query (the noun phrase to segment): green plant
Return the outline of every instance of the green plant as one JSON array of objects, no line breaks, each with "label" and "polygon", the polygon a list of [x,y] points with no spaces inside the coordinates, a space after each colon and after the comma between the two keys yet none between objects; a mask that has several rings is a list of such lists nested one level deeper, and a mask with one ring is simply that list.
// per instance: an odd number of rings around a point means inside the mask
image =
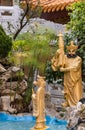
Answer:
[{"label": "green plant", "polygon": [[46,79],[49,85],[49,83],[54,83],[52,82],[58,80],[56,79],[61,79],[63,75],[63,73],[58,70],[57,71],[53,71],[52,67],[51,66],[51,61],[48,61],[46,65],[45,72]]},{"label": "green plant", "polygon": [[60,117],[64,117],[64,113],[60,113]]},{"label": "green plant", "polygon": [[21,70],[19,70],[16,74],[16,75],[18,78],[18,82],[19,82],[23,79],[24,75],[23,71]]},{"label": "green plant", "polygon": [[7,35],[6,34],[1,25],[0,28],[0,58],[4,58],[7,57],[8,54],[12,47],[12,39]]},{"label": "green plant", "polygon": [[71,4],[73,5],[68,8],[69,12],[70,10],[69,16],[70,14],[70,20],[67,25],[67,28],[71,30],[72,34],[76,37],[79,47],[80,46],[83,44],[85,44],[85,7],[84,9],[85,5],[85,2],[82,0],[80,1],[73,4]]},{"label": "green plant", "polygon": [[79,48],[78,53],[80,56],[81,58],[82,56],[82,78],[84,82],[85,80],[85,44],[80,47],[82,48]]},{"label": "green plant", "polygon": [[[38,32],[34,34],[28,33],[30,32],[23,34],[19,35],[17,39],[19,40],[18,41],[16,41],[15,40],[14,46],[17,46],[16,42],[17,43],[18,43],[18,47],[12,47],[16,49],[13,50],[17,49],[18,52],[18,48],[21,48],[22,52],[27,54],[28,56],[24,62],[24,63],[28,65],[30,64],[34,66],[38,69],[40,73],[44,73],[45,63],[49,58],[50,60],[50,58],[53,53],[54,48],[51,48],[49,44],[51,40],[51,39],[55,39],[55,35],[54,34],[47,31],[45,32],[44,30],[42,34],[41,34]],[[20,43],[20,44],[17,42],[19,41]],[[22,42],[23,39],[23,44]],[[24,45],[21,45],[22,44]]]},{"label": "green plant", "polygon": [[[20,34],[17,38],[17,40],[13,42],[12,52],[10,52],[10,56],[9,56],[12,62],[15,63],[16,63],[16,65],[22,66],[24,69],[24,66],[27,66],[28,68],[28,72],[27,74],[28,78],[27,83],[28,81],[28,87],[25,93],[25,103],[28,104],[29,104],[31,98],[33,83],[34,73],[36,69],[37,69],[37,70],[40,75],[44,75],[45,67],[45,63],[46,65],[47,60],[50,60],[53,53],[54,47],[51,47],[49,44],[49,42],[53,39],[55,39],[55,36],[52,32],[52,34],[46,31],[47,32],[43,31],[45,32],[41,34],[40,33],[36,33],[32,34],[28,32],[23,34]],[[16,53],[17,55],[17,56],[15,55]],[[24,57],[22,56],[25,55]]]},{"label": "green plant", "polygon": [[67,30],[68,28],[71,32],[70,36],[73,36],[73,39],[71,40],[76,40],[76,41],[78,45],[78,55],[81,56],[83,62],[82,69],[82,76],[84,81],[85,79],[85,2],[84,0],[80,0],[82,1],[76,2],[71,6],[67,8],[70,12],[69,14],[70,18],[70,20],[67,24]]}]

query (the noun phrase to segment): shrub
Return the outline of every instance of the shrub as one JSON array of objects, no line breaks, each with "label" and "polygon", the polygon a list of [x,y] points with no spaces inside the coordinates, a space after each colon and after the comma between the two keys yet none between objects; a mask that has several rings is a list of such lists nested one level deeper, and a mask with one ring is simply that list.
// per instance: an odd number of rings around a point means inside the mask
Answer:
[{"label": "shrub", "polygon": [[[69,12],[70,10],[69,17],[70,15],[70,20],[67,25],[67,28],[70,29],[71,33],[69,36],[69,38],[70,38],[75,41],[77,42],[78,46],[78,52],[77,52],[80,57],[82,58],[82,63],[83,61],[82,66],[82,77],[85,82],[85,1],[81,0],[81,1],[76,2],[71,5],[73,6],[68,7]],[[67,39],[66,41],[68,41]]]},{"label": "shrub", "polygon": [[5,58],[8,54],[12,47],[12,39],[7,35],[6,34],[3,28],[2,27],[1,25],[0,28],[0,58]]}]

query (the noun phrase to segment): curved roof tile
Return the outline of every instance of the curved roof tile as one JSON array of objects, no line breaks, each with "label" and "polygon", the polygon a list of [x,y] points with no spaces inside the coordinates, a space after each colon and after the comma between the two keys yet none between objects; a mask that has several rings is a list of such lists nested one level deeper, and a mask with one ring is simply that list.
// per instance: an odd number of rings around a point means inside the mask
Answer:
[{"label": "curved roof tile", "polygon": [[[45,12],[52,12],[62,10],[64,10],[64,8],[72,3],[79,1],[80,0],[40,0],[40,5],[42,8],[44,13]],[[39,2],[39,0],[30,0],[31,4],[32,2],[33,7],[34,7],[38,6]]]}]

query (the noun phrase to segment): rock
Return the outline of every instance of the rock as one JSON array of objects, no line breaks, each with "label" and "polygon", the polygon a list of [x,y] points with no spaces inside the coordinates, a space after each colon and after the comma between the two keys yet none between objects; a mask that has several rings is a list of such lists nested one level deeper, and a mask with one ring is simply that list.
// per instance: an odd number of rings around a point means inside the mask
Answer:
[{"label": "rock", "polygon": [[[0,93],[1,97],[0,110],[7,111],[11,113],[22,112],[24,108],[24,102],[23,104],[24,100],[23,102],[24,98],[23,100],[25,93],[26,88],[27,90],[28,85],[26,80],[28,80],[24,77],[23,76],[20,80],[18,77],[18,73],[16,72],[20,71],[20,68],[16,67],[12,66],[14,67],[10,66],[12,67],[6,68],[8,69],[0,72],[4,72],[5,73],[0,73]],[[1,67],[0,69],[3,68],[3,67],[0,63],[0,67]]]},{"label": "rock", "polygon": [[46,111],[46,115],[53,116],[55,117],[56,113],[55,109],[51,108],[46,108],[45,113]]},{"label": "rock", "polygon": [[85,124],[81,124],[78,128],[77,130],[85,130]]},{"label": "rock", "polygon": [[0,73],[2,73],[6,72],[6,70],[0,63]]},{"label": "rock", "polygon": [[5,87],[7,80],[11,77],[11,73],[10,70],[7,70],[7,71],[1,74],[0,77],[0,81],[1,85],[0,89],[5,89]]},{"label": "rock", "polygon": [[20,70],[20,68],[18,67],[13,67],[12,70],[12,72],[16,72]]},{"label": "rock", "polygon": [[16,92],[12,90],[8,89],[6,89],[2,91],[1,96],[10,96],[10,102],[13,102],[15,98],[15,94]]},{"label": "rock", "polygon": [[12,108],[10,105],[10,96],[2,96],[1,98],[2,106],[2,110],[5,111],[12,113],[15,113],[16,111],[16,109]]},{"label": "rock", "polygon": [[27,81],[23,79],[20,83],[20,87],[18,88],[20,88],[20,92],[23,93],[27,88]]},{"label": "rock", "polygon": [[15,101],[17,99],[18,100],[22,100],[23,99],[20,95],[16,93],[15,97]]},{"label": "rock", "polygon": [[16,93],[14,100],[14,101],[11,102],[12,109],[13,108],[17,110],[17,112],[21,112],[23,108],[23,98],[19,95]]},{"label": "rock", "polygon": [[16,90],[17,86],[17,81],[11,81],[13,82],[7,81],[5,84],[5,88],[8,89],[12,88],[10,89],[12,90]]},{"label": "rock", "polygon": [[[85,98],[82,98],[82,100],[81,98],[75,107],[70,107],[68,110],[68,115],[69,117],[68,122],[69,120],[67,128],[70,128],[68,129],[73,130],[78,128],[78,130],[84,130],[82,129],[80,129],[81,122],[83,124],[85,124]],[[84,127],[84,126],[83,125],[83,127]],[[74,129],[72,129],[72,128],[73,128]],[[85,130],[85,127],[84,129]]]},{"label": "rock", "polygon": [[48,108],[53,108],[54,106],[54,105],[51,101],[51,94],[48,92],[46,92],[45,95],[45,107]]},{"label": "rock", "polygon": [[9,89],[12,88],[10,89],[16,91],[17,87],[18,89],[18,93],[20,94],[21,93],[22,94],[27,88],[27,83],[24,79],[18,83],[18,81],[6,82],[5,84],[5,88],[7,89]]},{"label": "rock", "polygon": [[57,107],[60,108],[63,106],[61,105],[64,101],[64,95],[59,87],[56,91],[56,89],[51,89],[51,101],[56,107],[57,110]]},{"label": "rock", "polygon": [[10,96],[15,94],[15,91],[8,89],[6,89],[2,91],[1,96],[3,96],[10,95]]}]

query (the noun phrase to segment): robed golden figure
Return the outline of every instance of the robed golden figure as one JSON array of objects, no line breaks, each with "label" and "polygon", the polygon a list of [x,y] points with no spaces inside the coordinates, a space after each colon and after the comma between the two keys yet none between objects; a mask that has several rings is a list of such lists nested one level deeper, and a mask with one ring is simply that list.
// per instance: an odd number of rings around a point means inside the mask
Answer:
[{"label": "robed golden figure", "polygon": [[[68,53],[66,54],[64,53],[64,49],[63,45],[64,47],[63,37],[62,34],[59,35],[59,39],[62,39],[61,42],[58,43],[62,45],[62,47],[58,49],[56,53],[57,54],[57,58],[55,58],[55,61],[57,61],[54,65],[53,58],[52,61],[52,67],[54,71],[58,69],[59,68],[61,72],[64,72],[64,96],[66,101],[62,104],[64,107],[71,106],[75,106],[82,97],[83,93],[82,95],[82,83],[81,70],[82,60],[76,53],[76,51],[78,47],[79,46],[75,45],[73,41],[71,41],[69,46],[67,46],[67,49]],[[61,49],[62,48],[63,48],[63,51],[60,51]],[[60,62],[62,64],[59,64]],[[59,50],[60,52],[59,54]],[[61,55],[61,59],[60,57]],[[56,64],[57,62],[58,64]]]},{"label": "robed golden figure", "polygon": [[37,79],[37,81],[34,81],[33,84],[38,87],[35,93],[33,89],[32,91],[32,95],[33,107],[33,116],[37,117],[36,118],[36,123],[33,129],[32,127],[32,130],[44,130],[48,128],[45,124],[46,121],[45,116],[45,89],[46,83],[44,79],[44,77],[38,76]]}]

